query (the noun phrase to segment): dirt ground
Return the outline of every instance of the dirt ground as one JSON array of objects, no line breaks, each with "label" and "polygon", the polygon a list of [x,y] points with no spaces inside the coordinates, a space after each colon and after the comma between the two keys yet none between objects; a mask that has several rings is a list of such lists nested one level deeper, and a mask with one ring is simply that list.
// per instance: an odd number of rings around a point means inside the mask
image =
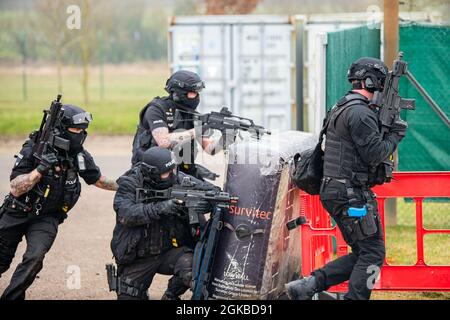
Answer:
[{"label": "dirt ground", "polygon": [[[110,244],[115,221],[115,214],[112,207],[114,193],[89,186],[83,183],[81,196],[75,208],[70,211],[68,219],[60,226],[58,235],[52,248],[46,256],[43,269],[36,280],[27,292],[27,299],[116,299],[115,292],[109,292],[106,277],[105,264],[113,262]],[[117,178],[130,167],[132,136],[118,136],[114,137],[90,136],[86,142],[86,148],[92,155],[105,176]],[[0,200],[9,192],[9,174],[14,161],[13,155],[18,153],[24,139],[0,140]],[[151,299],[160,299],[166,288],[169,276],[157,275],[152,283],[149,293]],[[25,249],[25,239],[19,246],[16,256],[11,267],[0,279],[0,294],[5,289],[15,268],[20,261]],[[189,291],[182,297],[188,299],[190,295]]]}]

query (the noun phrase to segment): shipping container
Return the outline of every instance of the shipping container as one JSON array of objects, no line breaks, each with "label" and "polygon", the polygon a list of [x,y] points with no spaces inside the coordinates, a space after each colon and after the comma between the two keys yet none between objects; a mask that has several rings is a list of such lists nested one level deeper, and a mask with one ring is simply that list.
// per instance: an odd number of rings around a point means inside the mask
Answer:
[{"label": "shipping container", "polygon": [[204,79],[206,86],[201,95],[200,112],[218,111],[223,106],[227,106],[233,113],[250,118],[269,129],[284,131],[295,127],[293,114],[295,110],[295,95],[293,82],[295,75],[294,53],[295,47],[294,27],[289,16],[229,15],[225,16],[178,16],[171,19],[169,30],[169,59],[171,72],[186,69],[196,72]]},{"label": "shipping container", "polygon": [[[326,72],[327,64],[326,57],[327,33],[363,25],[370,25],[382,28],[383,13],[375,6],[366,12],[356,13],[297,15],[293,16],[277,15],[176,16],[170,20],[168,46],[171,72],[186,69],[199,73],[206,83],[206,88],[202,94],[199,112],[219,111],[222,106],[227,106],[236,114],[254,119],[255,123],[260,124],[273,131],[283,131],[293,129],[311,132],[318,134],[326,111]],[[400,18],[404,21],[430,21],[430,15],[424,12],[400,12]],[[383,42],[379,50],[383,52]]]}]

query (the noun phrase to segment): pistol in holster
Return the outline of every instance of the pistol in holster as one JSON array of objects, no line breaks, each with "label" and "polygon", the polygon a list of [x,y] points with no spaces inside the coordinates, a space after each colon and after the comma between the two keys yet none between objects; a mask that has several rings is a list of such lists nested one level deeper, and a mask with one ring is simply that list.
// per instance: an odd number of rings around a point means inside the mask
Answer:
[{"label": "pistol in holster", "polygon": [[107,278],[110,292],[111,291],[116,291],[117,293],[118,287],[118,282],[117,269],[115,265],[111,263],[112,264],[106,264],[107,276]]}]

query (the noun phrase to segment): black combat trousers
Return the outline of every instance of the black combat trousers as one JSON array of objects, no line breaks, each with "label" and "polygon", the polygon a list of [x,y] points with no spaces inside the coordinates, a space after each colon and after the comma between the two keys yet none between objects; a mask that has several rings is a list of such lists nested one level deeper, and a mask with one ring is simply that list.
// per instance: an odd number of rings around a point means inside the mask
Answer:
[{"label": "black combat trousers", "polygon": [[[354,300],[365,300],[370,299],[371,291],[383,264],[385,256],[385,247],[382,228],[375,196],[370,189],[352,187],[354,195],[350,196],[345,184],[335,179],[323,178],[320,195],[321,201],[324,207],[335,221],[345,240],[352,247],[352,252],[329,263],[311,274],[316,277],[320,292],[326,290],[332,286],[349,280],[349,291],[343,298]],[[347,210],[350,206],[360,207],[367,205],[368,211],[366,216],[371,215],[375,219],[367,220],[362,224],[360,218],[348,217]],[[367,232],[367,224],[374,230]]]},{"label": "black combat trousers", "polygon": [[147,300],[148,296],[147,292],[156,273],[167,275],[174,275],[169,280],[168,286],[165,294],[169,296],[169,298],[176,299],[190,288],[192,277],[193,253],[192,249],[184,246],[179,248],[174,248],[162,254],[139,259],[129,264],[123,265],[118,265],[119,288],[118,289],[118,300]]},{"label": "black combat trousers", "polygon": [[9,285],[5,290],[1,298],[3,300],[8,300],[25,299],[25,292],[31,285],[42,268],[45,255],[51,247],[56,237],[60,219],[52,215],[30,216],[15,216],[5,213],[0,217],[0,276],[9,269],[11,263],[15,255],[18,245],[22,240],[24,235],[27,245],[22,261],[17,267],[13,274]]}]

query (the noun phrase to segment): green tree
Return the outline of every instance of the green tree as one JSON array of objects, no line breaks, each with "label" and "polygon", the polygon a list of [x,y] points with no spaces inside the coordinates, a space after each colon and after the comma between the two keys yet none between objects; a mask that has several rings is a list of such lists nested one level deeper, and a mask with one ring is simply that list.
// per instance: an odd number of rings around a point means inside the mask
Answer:
[{"label": "green tree", "polygon": [[58,1],[48,0],[42,0],[37,2],[35,7],[36,17],[32,20],[33,28],[41,37],[46,45],[49,46],[51,52],[53,52],[56,63],[57,71],[57,92],[62,93],[62,73],[63,57],[67,49],[74,45],[80,39],[80,35],[78,33],[68,29],[66,23],[67,19],[66,8],[74,2],[70,0],[62,0]]}]

